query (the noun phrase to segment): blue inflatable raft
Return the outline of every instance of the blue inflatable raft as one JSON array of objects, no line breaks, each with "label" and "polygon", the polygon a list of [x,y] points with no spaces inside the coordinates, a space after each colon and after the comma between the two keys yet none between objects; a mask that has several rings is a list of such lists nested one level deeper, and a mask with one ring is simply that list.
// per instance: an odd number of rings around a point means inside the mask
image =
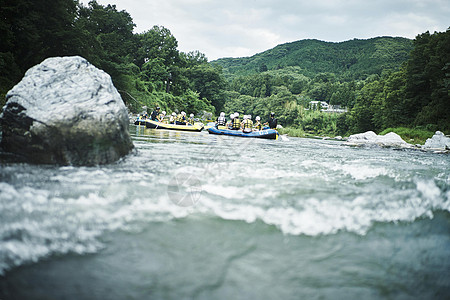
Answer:
[{"label": "blue inflatable raft", "polygon": [[208,130],[210,134],[226,135],[242,137],[254,138],[273,139],[277,139],[278,137],[278,132],[274,129],[266,129],[258,131],[254,131],[247,133],[245,133],[241,130],[219,129],[215,127],[208,128]]}]

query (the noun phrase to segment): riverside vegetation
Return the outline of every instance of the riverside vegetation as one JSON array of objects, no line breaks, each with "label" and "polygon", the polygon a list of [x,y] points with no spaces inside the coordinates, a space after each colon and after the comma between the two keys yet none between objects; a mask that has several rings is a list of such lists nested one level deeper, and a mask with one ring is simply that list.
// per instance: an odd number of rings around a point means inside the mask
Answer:
[{"label": "riverside vegetation", "polygon": [[[75,0],[55,0],[44,7],[35,2],[26,0],[5,0],[0,13],[0,29],[2,40],[0,47],[0,105],[4,105],[5,95],[23,76],[26,70],[50,56],[79,55],[110,74],[125,103],[131,112],[139,113],[144,105],[151,109],[156,105],[169,112],[183,110],[200,116],[207,112],[217,114],[221,111],[260,115],[263,119],[273,110],[284,127],[283,132],[294,136],[315,135],[344,135],[371,130],[380,133],[394,131],[411,143],[421,143],[437,129],[450,134],[450,27],[446,32],[422,33],[414,39],[383,37],[334,43],[311,40],[305,40],[284,44],[251,57],[241,58],[225,58],[210,62],[204,54],[196,50],[188,53],[179,52],[176,39],[166,27],[158,26],[141,33],[132,33],[135,26],[129,12],[117,10],[115,5],[104,6],[92,0],[86,7]],[[347,108],[348,113],[336,114],[307,109],[311,100],[321,101]]]}]

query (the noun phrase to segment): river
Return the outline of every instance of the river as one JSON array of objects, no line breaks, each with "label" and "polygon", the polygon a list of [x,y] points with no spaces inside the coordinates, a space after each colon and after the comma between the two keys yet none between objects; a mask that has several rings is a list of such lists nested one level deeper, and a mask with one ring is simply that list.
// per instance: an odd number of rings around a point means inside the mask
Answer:
[{"label": "river", "polygon": [[2,162],[0,173],[0,299],[355,299],[450,299],[450,155],[375,147],[349,147],[338,141],[292,138],[274,141],[210,135],[206,132],[188,133],[146,129],[130,125],[130,131],[136,148],[133,153],[114,164],[94,167],[47,166]]}]

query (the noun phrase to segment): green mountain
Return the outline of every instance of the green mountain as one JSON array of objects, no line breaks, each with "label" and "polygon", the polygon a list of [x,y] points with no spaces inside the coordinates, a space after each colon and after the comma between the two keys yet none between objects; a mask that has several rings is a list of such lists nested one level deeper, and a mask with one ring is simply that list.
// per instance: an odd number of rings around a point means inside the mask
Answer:
[{"label": "green mountain", "polygon": [[413,47],[413,41],[407,38],[395,37],[378,37],[365,40],[357,39],[336,43],[308,39],[279,45],[271,49],[250,57],[236,58],[222,58],[211,62],[222,66],[225,75],[231,76],[248,75],[269,70],[281,69],[291,66],[300,67],[303,75],[310,77],[325,72],[333,73],[342,80],[354,80],[363,79],[372,74],[378,74],[387,69],[396,69],[407,60]]}]

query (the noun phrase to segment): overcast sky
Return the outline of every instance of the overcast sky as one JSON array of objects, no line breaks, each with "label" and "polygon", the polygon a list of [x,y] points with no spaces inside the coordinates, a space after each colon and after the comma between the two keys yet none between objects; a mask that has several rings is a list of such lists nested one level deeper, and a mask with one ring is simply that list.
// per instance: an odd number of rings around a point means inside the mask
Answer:
[{"label": "overcast sky", "polygon": [[[414,39],[417,34],[429,31],[445,31],[450,25],[450,0],[445,0],[96,0],[102,5],[115,4],[118,10],[126,10],[131,16],[136,24],[135,33],[140,33],[149,30],[156,24],[168,28],[178,41],[180,51],[186,52],[198,50],[206,55],[210,61],[218,58],[251,56],[274,47],[279,44],[305,39],[316,39],[337,42],[358,38],[363,39],[381,36],[400,36]],[[87,4],[89,0],[82,0],[81,3]]]}]

